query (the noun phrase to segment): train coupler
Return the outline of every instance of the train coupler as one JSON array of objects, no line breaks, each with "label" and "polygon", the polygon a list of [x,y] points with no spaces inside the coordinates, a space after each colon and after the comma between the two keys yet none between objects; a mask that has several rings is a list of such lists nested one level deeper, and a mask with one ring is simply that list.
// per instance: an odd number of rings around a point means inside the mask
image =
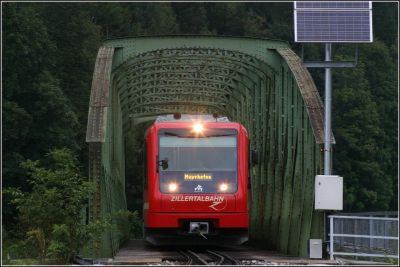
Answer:
[{"label": "train coupler", "polygon": [[204,238],[206,239],[208,238],[204,235],[209,233],[209,223],[207,222],[190,222],[189,227],[189,233],[196,234],[198,234]]}]

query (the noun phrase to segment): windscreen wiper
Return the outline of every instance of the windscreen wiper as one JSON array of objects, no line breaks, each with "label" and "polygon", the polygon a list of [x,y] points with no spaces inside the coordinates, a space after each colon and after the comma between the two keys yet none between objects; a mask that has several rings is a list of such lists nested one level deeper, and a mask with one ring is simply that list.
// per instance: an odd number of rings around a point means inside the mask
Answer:
[{"label": "windscreen wiper", "polygon": [[212,134],[204,136],[205,137],[219,137],[232,136],[236,136],[236,134]]},{"label": "windscreen wiper", "polygon": [[186,137],[188,136],[184,136],[176,133],[170,132],[163,132],[163,134],[167,136],[182,137]]}]

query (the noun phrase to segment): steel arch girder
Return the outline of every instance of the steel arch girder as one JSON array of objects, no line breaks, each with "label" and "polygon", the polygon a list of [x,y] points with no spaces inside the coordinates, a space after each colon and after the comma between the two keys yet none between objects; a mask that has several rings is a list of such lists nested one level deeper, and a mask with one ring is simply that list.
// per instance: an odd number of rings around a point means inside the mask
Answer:
[{"label": "steel arch girder", "polygon": [[[276,54],[272,60],[272,67],[267,67],[265,58],[261,60],[263,53],[249,54],[222,48],[214,56],[220,62],[226,63],[210,69],[228,78],[220,80],[220,84],[230,83],[230,96],[225,107],[221,109],[220,103],[225,101],[223,95],[226,91],[215,93],[215,101],[194,102],[191,106],[181,104],[181,100],[175,102],[172,94],[165,98],[160,91],[159,96],[145,102],[137,109],[135,114],[129,113],[120,104],[127,105],[133,99],[152,86],[143,87],[138,92],[118,94],[123,99],[111,103],[104,85],[108,83],[108,90],[114,91],[125,86],[128,78],[140,77],[133,66],[129,73],[122,69],[122,64],[116,64],[112,74],[103,78],[103,86],[99,85],[98,65],[105,64],[101,60],[104,56],[104,48],[100,48],[95,70],[92,88],[92,96],[100,91],[104,93],[101,98],[91,97],[91,103],[89,112],[87,141],[96,146],[107,138],[105,131],[110,128],[108,120],[116,121],[109,115],[119,111],[122,117],[139,118],[169,112],[183,111],[191,113],[196,112],[204,113],[216,110],[227,113],[234,119],[244,123],[252,137],[252,146],[259,149],[262,163],[253,170],[255,174],[254,179],[252,207],[252,226],[253,238],[262,237],[262,240],[271,240],[270,245],[284,252],[295,254],[304,254],[303,240],[318,231],[310,232],[310,225],[319,224],[318,214],[312,211],[312,204],[309,197],[303,199],[295,190],[302,191],[300,184],[306,184],[305,190],[309,193],[313,178],[310,174],[315,173],[320,169],[319,163],[320,157],[317,143],[321,121],[318,115],[323,106],[307,71],[298,66],[298,61],[289,48],[277,47],[277,52],[269,51],[264,53],[269,55]],[[157,61],[144,53],[134,55],[139,57],[139,62],[156,70],[167,65],[166,71],[174,71],[180,68],[170,66],[179,59],[170,59],[180,54],[176,51],[166,51],[170,58],[165,59],[157,68]],[[179,48],[179,52],[183,52],[187,56],[193,54],[194,63],[201,61],[202,49]],[[102,180],[114,185],[113,177],[108,176]],[[118,240],[110,236],[113,250]],[[300,225],[301,232],[294,231],[293,225]],[[148,79],[153,83],[156,87],[160,81],[156,79]],[[203,77],[208,78],[213,71],[208,71]],[[109,198],[113,194],[114,186],[108,192]],[[206,54],[212,54],[212,49],[206,49]],[[217,87],[215,80],[207,81]],[[101,87],[103,91],[94,89],[95,85]],[[195,67],[196,72],[204,70],[200,67]],[[185,57],[183,62],[190,62],[190,58]],[[159,104],[166,105],[163,109],[159,109]],[[97,144],[92,136],[98,136]],[[138,71],[141,68],[145,71],[146,67],[136,67]],[[303,163],[306,158],[311,164]],[[302,175],[308,175],[303,182]],[[130,82],[132,92],[134,83]],[[110,164],[102,161],[100,165]],[[100,157],[104,161],[109,157]],[[99,125],[92,124],[99,120]],[[100,153],[105,154],[102,147]],[[93,171],[90,177],[95,177]],[[300,203],[305,203],[300,206],[295,205]],[[125,49],[120,46],[119,51]],[[204,85],[202,90],[208,89]],[[103,53],[100,57],[100,49]]]}]

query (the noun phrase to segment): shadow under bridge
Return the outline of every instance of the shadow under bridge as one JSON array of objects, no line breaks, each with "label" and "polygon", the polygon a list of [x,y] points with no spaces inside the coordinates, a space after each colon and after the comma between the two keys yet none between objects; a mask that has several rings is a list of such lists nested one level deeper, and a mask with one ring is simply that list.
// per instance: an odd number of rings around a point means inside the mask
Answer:
[{"label": "shadow under bridge", "polygon": [[[259,163],[251,168],[250,227],[250,240],[283,253],[302,256],[307,256],[307,241],[311,238],[323,238],[324,212],[314,211],[314,175],[322,173],[323,115],[323,105],[310,74],[302,65],[300,59],[285,42],[264,39],[202,36],[165,36],[161,37],[143,37],[108,40],[99,49],[93,74],[86,140],[89,144],[90,164],[89,178],[97,183],[97,191],[91,200],[89,210],[89,220],[94,220],[128,209],[125,190],[126,153],[130,148],[126,144],[130,143],[141,125],[155,119],[156,115],[173,113],[204,114],[218,113],[243,124],[247,128],[251,141],[251,148],[258,153]],[[112,257],[122,241],[126,239],[127,231],[107,230],[102,236],[100,241],[93,245],[96,257]],[[126,221],[120,220],[118,224],[127,230]]]}]

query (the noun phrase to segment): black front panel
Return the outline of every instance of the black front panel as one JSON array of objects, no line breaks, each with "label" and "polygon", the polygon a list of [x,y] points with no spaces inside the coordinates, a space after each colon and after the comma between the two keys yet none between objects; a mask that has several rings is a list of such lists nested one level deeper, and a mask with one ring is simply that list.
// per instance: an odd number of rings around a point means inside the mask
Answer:
[{"label": "black front panel", "polygon": [[160,187],[160,191],[164,193],[232,193],[237,191],[237,131],[233,129],[204,129],[204,133],[200,135],[190,135],[190,129],[166,129],[159,132],[159,160],[163,160],[168,163],[168,167],[164,169],[159,166]]}]

